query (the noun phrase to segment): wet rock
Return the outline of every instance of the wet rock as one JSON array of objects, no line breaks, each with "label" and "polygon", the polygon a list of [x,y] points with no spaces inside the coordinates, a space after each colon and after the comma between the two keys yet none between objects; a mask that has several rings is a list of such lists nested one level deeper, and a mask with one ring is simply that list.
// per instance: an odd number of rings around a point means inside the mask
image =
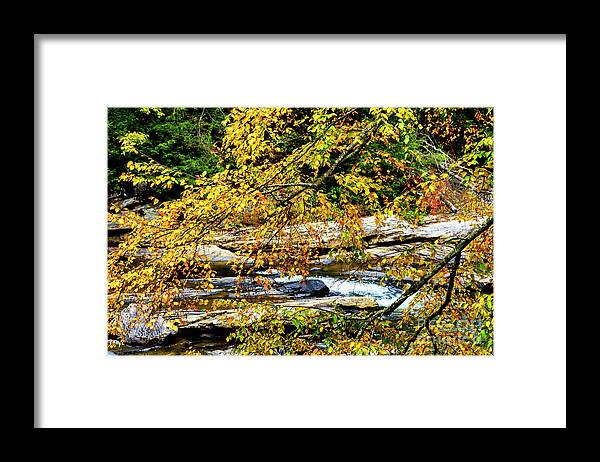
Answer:
[{"label": "wet rock", "polygon": [[330,265],[334,263],[335,263],[335,259],[327,256],[321,256],[317,258],[317,260],[321,265],[326,266]]},{"label": "wet rock", "polygon": [[186,311],[172,312],[167,315],[169,319],[178,320],[181,329],[231,329],[236,321],[242,320],[241,314],[239,310],[235,309],[225,309],[221,310],[195,311]]},{"label": "wet rock", "polygon": [[309,279],[308,279],[295,282],[279,283],[274,286],[275,289],[282,293],[297,296],[322,296],[326,295],[330,292],[329,288],[325,284],[325,283],[319,280]]},{"label": "wet rock", "polygon": [[359,280],[363,279],[368,280],[376,280],[378,281],[386,277],[386,273],[382,271],[372,270],[366,270],[364,271],[348,271],[341,273],[344,275]]},{"label": "wet rock", "polygon": [[280,303],[279,305],[286,308],[315,308],[326,309],[330,308],[334,309],[355,310],[375,309],[379,306],[377,301],[374,297],[366,296],[336,296],[334,297],[326,297],[322,298],[297,300]]},{"label": "wet rock", "polygon": [[[263,316],[260,309],[244,313],[237,309],[219,309],[215,310],[183,310],[170,312],[164,315],[169,320],[177,320],[181,332],[187,329],[198,329],[209,330],[218,328],[227,329],[233,329],[238,321],[251,319],[256,320]],[[324,310],[331,309],[352,311],[374,309],[379,306],[375,298],[367,296],[336,296],[311,299],[307,298],[284,302],[276,304],[285,312],[292,312],[298,309],[314,309]]]},{"label": "wet rock", "polygon": [[148,220],[154,220],[160,216],[159,209],[153,205],[145,204],[134,208],[133,211],[140,215],[144,218]]},{"label": "wet rock", "polygon": [[168,336],[177,332],[177,328],[171,323],[165,320],[162,315],[153,315],[145,304],[131,303],[124,308],[121,312],[121,326],[124,336],[124,342],[128,344],[141,344],[145,345],[159,343],[165,340]]},{"label": "wet rock", "polygon": [[120,225],[119,223],[115,222],[108,222],[107,226],[108,234],[109,237],[122,235],[127,233],[131,231],[132,229],[131,227],[127,226]]},{"label": "wet rock", "polygon": [[[302,296],[300,297],[319,296],[324,296],[329,294],[330,290],[325,283],[317,279],[308,279],[303,281],[289,282],[273,282],[272,286],[265,288],[264,284],[256,282],[253,278],[245,278],[238,282],[238,277],[220,277],[211,279],[214,289],[208,292],[202,290],[202,284],[207,281],[203,279],[185,279],[185,284],[186,288],[182,294],[184,298],[192,298],[218,292],[236,292],[239,290],[244,296],[255,296],[260,295],[264,296],[289,297]],[[190,290],[199,288],[201,290]]]},{"label": "wet rock", "polygon": [[[385,247],[367,248],[366,253],[377,258],[393,258],[407,252],[427,260],[442,260],[453,250],[453,246],[440,244],[435,246],[428,246],[422,243],[413,243],[415,244],[397,245]],[[464,261],[469,252],[466,249],[462,254],[461,261]]]},{"label": "wet rock", "polygon": [[124,200],[121,204],[121,208],[130,208],[141,204],[141,201],[138,199],[134,197],[133,198],[129,198]]},{"label": "wet rock", "polygon": [[263,276],[276,276],[280,275],[280,271],[276,269],[270,268],[269,269],[258,271],[255,272],[256,275]]}]

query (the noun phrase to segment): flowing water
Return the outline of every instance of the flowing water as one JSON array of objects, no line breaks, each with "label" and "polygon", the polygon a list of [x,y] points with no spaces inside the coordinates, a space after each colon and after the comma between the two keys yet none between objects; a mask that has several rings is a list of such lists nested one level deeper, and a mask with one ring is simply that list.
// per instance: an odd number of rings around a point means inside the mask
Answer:
[{"label": "flowing water", "polygon": [[[401,289],[392,285],[382,284],[384,274],[377,271],[368,271],[351,274],[338,267],[326,267],[324,268],[314,268],[309,279],[322,281],[330,290],[328,296],[369,296],[374,298],[381,307],[387,307],[402,294]],[[174,355],[185,354],[226,355],[232,352],[233,344],[225,340],[229,332],[224,330],[218,330],[207,332],[198,331],[194,329],[180,329],[176,335],[172,336],[163,344],[152,346],[121,346],[114,354]],[[235,289],[230,283],[220,286],[217,279],[216,289],[209,297],[225,297]],[[300,276],[288,278],[279,277],[275,274],[262,274],[273,278],[275,283],[295,282],[302,280]],[[188,296],[202,296],[202,292],[192,288],[187,291]]]}]

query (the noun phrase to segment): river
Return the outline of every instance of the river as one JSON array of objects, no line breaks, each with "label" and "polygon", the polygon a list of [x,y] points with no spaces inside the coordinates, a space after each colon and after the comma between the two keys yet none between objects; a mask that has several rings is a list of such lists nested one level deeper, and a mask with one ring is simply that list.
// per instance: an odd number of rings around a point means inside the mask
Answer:
[{"label": "river", "polygon": [[[401,289],[392,285],[382,283],[383,273],[376,271],[367,271],[359,273],[349,273],[342,268],[331,265],[323,268],[314,268],[308,279],[322,282],[330,289],[326,297],[353,296],[369,296],[374,298],[379,306],[383,307],[388,306],[402,294]],[[233,354],[233,343],[227,342],[226,338],[229,332],[225,330],[217,330],[203,331],[196,329],[180,329],[178,333],[169,337],[163,344],[151,346],[121,346],[108,354],[167,355],[193,354],[198,355],[228,355]],[[262,274],[270,277],[277,283],[284,283],[300,281],[301,277],[282,278],[274,274]],[[210,297],[224,297],[233,289],[229,285],[228,288],[220,288]],[[189,293],[194,293],[192,288]]]}]

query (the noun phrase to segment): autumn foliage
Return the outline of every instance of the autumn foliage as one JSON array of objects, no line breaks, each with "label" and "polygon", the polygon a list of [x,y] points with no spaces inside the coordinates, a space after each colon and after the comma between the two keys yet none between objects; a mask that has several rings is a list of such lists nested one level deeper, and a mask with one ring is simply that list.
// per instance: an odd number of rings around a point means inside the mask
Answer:
[{"label": "autumn foliage", "polygon": [[[203,281],[201,287],[209,293],[217,270],[203,250],[228,234],[243,236],[238,258],[228,268],[241,280],[247,278],[269,285],[256,271],[274,269],[284,276],[307,275],[324,247],[332,259],[352,265],[356,269],[381,266],[389,281],[419,281],[440,261],[432,257],[460,245],[460,240],[423,243],[428,253],[405,251],[390,258],[375,260],[365,252],[369,244],[361,225],[363,216],[374,216],[380,224],[393,215],[416,225],[434,216],[481,222],[492,216],[493,164],[493,116],[490,108],[234,108],[226,111],[219,134],[210,147],[210,155],[218,159],[213,169],[193,172],[156,160],[144,150],[151,141],[146,133],[132,131],[120,136],[120,149],[128,159],[119,175],[119,181],[130,186],[145,184],[159,209],[159,216],[150,221],[130,211],[111,208],[107,219],[131,230],[108,255],[108,336],[120,338],[119,312],[131,298],[142,300],[157,313],[180,309],[183,280],[190,277]],[[493,294],[482,290],[482,281],[492,278],[492,226],[488,226],[417,292],[401,316],[391,317],[384,312],[347,314],[338,310],[287,312],[272,303],[237,300],[205,301],[202,310],[235,306],[243,315],[235,320],[232,336],[241,354],[492,354],[493,345]],[[339,231],[339,239],[323,244],[325,230],[319,223],[333,223]],[[164,117],[170,110],[146,108],[148,116]],[[163,191],[176,190],[175,198],[158,200]]]}]

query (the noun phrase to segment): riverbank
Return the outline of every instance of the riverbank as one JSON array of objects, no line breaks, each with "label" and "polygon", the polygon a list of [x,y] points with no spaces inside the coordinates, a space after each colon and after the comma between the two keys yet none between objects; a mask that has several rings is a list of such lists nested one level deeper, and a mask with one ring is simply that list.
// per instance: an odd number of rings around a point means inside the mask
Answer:
[{"label": "riverbank", "polygon": [[[401,280],[388,277],[385,266],[380,266],[382,259],[389,259],[407,252],[436,263],[451,251],[454,242],[463,238],[478,224],[478,220],[459,220],[453,217],[432,216],[425,219],[420,227],[395,217],[388,217],[381,221],[369,216],[361,220],[368,246],[366,250],[368,259],[360,264],[361,270],[357,271],[352,264],[335,262],[328,251],[338,243],[340,231],[334,222],[313,223],[286,229],[281,232],[319,232],[319,251],[308,276],[282,277],[274,270],[254,270],[252,275],[238,280],[230,265],[239,260],[244,247],[254,243],[253,228],[217,233],[213,244],[202,246],[197,249],[217,273],[210,280],[212,288],[206,289],[206,279],[183,278],[183,289],[177,294],[178,310],[146,313],[146,305],[153,296],[139,297],[134,294],[119,294],[125,304],[120,313],[124,342],[109,338],[109,353],[114,354],[233,354],[235,345],[226,339],[232,332],[232,322],[241,319],[237,309],[214,307],[218,300],[241,300],[272,303],[286,310],[339,310],[346,315],[361,310],[371,310],[389,306],[402,295],[402,286],[413,282],[409,277]],[[113,222],[108,226],[109,252],[113,251],[131,230]],[[149,222],[159,216],[159,207],[131,202],[125,205]],[[141,264],[155,258],[160,249],[151,250],[141,247],[131,256]],[[481,289],[491,293],[493,289],[493,279],[479,278]],[[409,300],[390,316],[396,318]],[[269,282],[265,285],[255,280],[256,275]]]}]

